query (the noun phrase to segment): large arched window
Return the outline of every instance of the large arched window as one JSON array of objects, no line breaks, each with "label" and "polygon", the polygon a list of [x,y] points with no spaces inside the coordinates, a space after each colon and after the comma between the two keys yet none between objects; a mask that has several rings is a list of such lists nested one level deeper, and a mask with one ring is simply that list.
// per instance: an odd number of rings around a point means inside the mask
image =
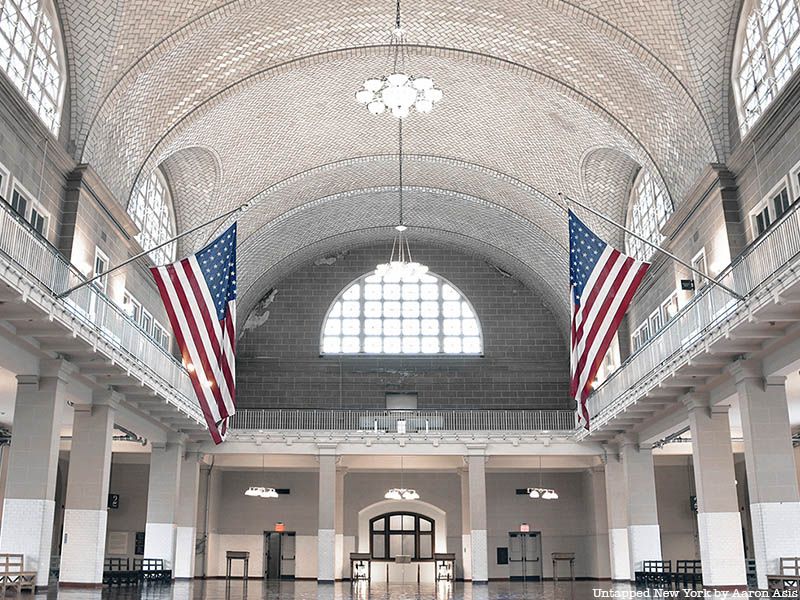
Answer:
[{"label": "large arched window", "polygon": [[[628,219],[628,227],[631,231],[659,246],[664,238],[660,231],[673,213],[673,205],[660,178],[655,176],[647,168],[642,168],[634,181],[631,192]],[[649,260],[654,252],[653,247],[632,236],[628,235],[626,239],[627,253],[640,260]]]},{"label": "large arched window", "polygon": [[416,561],[433,560],[435,534],[434,521],[424,516],[415,513],[403,512],[395,512],[378,516],[370,521],[370,552],[373,559],[382,560],[394,560],[399,556],[407,556]]},{"label": "large arched window", "polygon": [[[166,241],[174,236],[174,222],[172,212],[172,202],[168,187],[161,173],[156,169],[134,192],[128,206],[128,212],[141,231],[136,239],[145,250],[152,248]],[[149,253],[150,257],[156,265],[166,264],[175,260],[176,244],[173,242]]]},{"label": "large arched window", "polygon": [[54,134],[58,132],[64,93],[65,71],[61,37],[57,25],[58,21],[51,0],[0,0],[0,66],[20,91],[45,124]]},{"label": "large arched window", "polygon": [[478,319],[470,303],[457,288],[439,276],[428,272],[419,279],[389,283],[374,272],[363,276],[346,287],[331,305],[324,321],[321,337],[321,353],[326,354],[453,354],[480,355],[482,351],[482,337]]},{"label": "large arched window", "polygon": [[744,7],[737,40],[737,63],[733,72],[741,134],[746,133],[769,105],[777,93],[800,66],[800,0],[750,0]]}]

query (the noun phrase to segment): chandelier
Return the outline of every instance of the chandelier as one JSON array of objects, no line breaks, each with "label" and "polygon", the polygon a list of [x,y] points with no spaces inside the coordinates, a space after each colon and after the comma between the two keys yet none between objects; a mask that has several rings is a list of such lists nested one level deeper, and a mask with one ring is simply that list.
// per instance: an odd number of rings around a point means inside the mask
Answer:
[{"label": "chandelier", "polygon": [[555,490],[551,488],[542,488],[542,458],[540,454],[539,459],[539,487],[528,488],[527,492],[530,498],[535,499],[539,499],[554,500],[559,498],[559,496]]},{"label": "chandelier", "polygon": [[427,266],[413,260],[408,239],[404,234],[408,228],[404,223],[403,200],[404,185],[403,180],[403,124],[401,119],[399,127],[399,222],[395,228],[396,232],[389,261],[376,266],[376,274],[383,278],[384,282],[411,282],[418,281],[428,270]]},{"label": "chandelier", "polygon": [[393,66],[391,74],[379,78],[375,77],[366,79],[355,95],[357,101],[365,105],[372,114],[381,114],[387,111],[400,120],[409,116],[412,108],[421,113],[429,113],[443,97],[442,89],[436,88],[432,79],[426,76],[415,76],[406,74],[405,55],[405,31],[401,25],[400,4],[398,0],[396,7],[396,16],[395,25],[391,33],[390,46],[393,56]]},{"label": "chandelier", "polygon": [[404,468],[403,455],[400,458],[401,470],[400,487],[391,488],[385,493],[384,498],[390,500],[418,500],[421,496],[413,489],[403,487]]},{"label": "chandelier", "polygon": [[[244,493],[245,496],[252,497],[258,497],[270,499],[278,498],[279,495],[275,488],[260,486],[250,486]],[[262,463],[261,470],[263,479],[265,474],[264,457],[262,453]]]}]

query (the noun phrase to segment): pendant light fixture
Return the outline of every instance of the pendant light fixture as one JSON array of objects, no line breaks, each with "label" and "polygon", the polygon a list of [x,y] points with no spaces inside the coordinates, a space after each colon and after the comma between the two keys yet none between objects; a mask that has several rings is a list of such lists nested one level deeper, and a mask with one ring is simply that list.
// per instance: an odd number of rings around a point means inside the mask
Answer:
[{"label": "pendant light fixture", "polygon": [[404,223],[404,204],[403,155],[403,123],[401,119],[398,126],[399,134],[399,221],[395,229],[397,233],[394,238],[391,254],[388,262],[377,265],[376,272],[386,282],[394,283],[401,282],[418,282],[422,276],[426,274],[428,270],[427,266],[413,260],[407,238],[405,234],[408,228]]},{"label": "pendant light fixture", "polygon": [[403,484],[404,474],[404,470],[403,455],[400,459],[401,466],[400,487],[392,488],[385,493],[384,498],[391,500],[416,500],[420,498],[419,494],[413,489],[405,488]]},{"label": "pendant light fixture", "polygon": [[376,115],[388,112],[400,120],[409,116],[412,109],[421,113],[429,113],[443,97],[443,91],[436,87],[431,77],[410,75],[406,73],[405,31],[401,23],[400,0],[397,0],[395,25],[391,31],[390,50],[393,55],[392,73],[386,76],[369,78],[364,81],[361,89],[357,91],[355,97],[358,102],[367,106],[369,112]]},{"label": "pendant light fixture", "polygon": [[559,498],[559,496],[554,489],[542,487],[542,458],[539,454],[539,487],[529,488],[527,490],[529,497],[533,499],[537,499],[554,500]]},{"label": "pendant light fixture", "polygon": [[[260,486],[250,486],[244,493],[245,496],[252,497],[259,497],[269,499],[279,498],[279,495],[275,488]],[[264,456],[262,453],[262,466],[261,470],[262,476],[262,480],[265,479],[265,473]]]}]

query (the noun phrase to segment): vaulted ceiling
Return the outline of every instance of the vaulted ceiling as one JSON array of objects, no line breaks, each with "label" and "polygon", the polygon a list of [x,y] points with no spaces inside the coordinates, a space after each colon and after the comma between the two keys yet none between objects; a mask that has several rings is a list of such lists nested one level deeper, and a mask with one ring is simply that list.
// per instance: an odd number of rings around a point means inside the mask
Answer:
[{"label": "vaulted ceiling", "polygon": [[[353,98],[363,79],[388,73],[391,65],[387,43],[396,5],[389,0],[297,0],[290,2],[247,0],[60,0],[60,8],[70,65],[70,137],[79,159],[92,164],[123,204],[140,178],[161,165],[173,191],[178,230],[183,230],[250,199],[252,205],[240,222],[240,293],[242,318],[276,279],[299,263],[324,253],[389,237],[396,219],[398,124],[390,115],[373,116]],[[583,199],[613,217],[624,221],[628,186],[639,167],[646,166],[662,177],[675,206],[679,204],[707,163],[723,160],[729,150],[729,68],[739,0],[527,0],[405,0],[402,13],[409,40],[409,72],[432,76],[446,96],[430,115],[414,114],[404,122],[405,181],[412,238],[447,244],[484,256],[537,289],[567,324],[566,226],[563,211],[554,201],[559,191]],[[184,240],[181,252],[191,251],[214,235],[216,227]],[[621,245],[619,233],[589,219],[604,235]]]}]

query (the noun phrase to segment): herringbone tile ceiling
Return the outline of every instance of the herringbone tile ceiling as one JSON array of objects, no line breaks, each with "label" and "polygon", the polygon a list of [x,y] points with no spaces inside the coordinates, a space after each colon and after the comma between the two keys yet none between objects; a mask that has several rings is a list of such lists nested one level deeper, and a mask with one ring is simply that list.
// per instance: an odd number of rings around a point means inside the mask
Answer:
[{"label": "herringbone tile ceiling", "polygon": [[[159,165],[165,171],[173,193],[179,231],[247,200],[254,200],[241,229],[244,261],[239,272],[244,305],[250,307],[287,267],[330,250],[390,235],[397,181],[397,121],[386,115],[375,117],[354,101],[354,92],[365,78],[388,73],[391,64],[386,44],[396,5],[389,0],[297,0],[290,2],[245,0],[61,0],[59,4],[70,66],[69,133],[78,158],[93,165],[123,204],[138,180]],[[740,0],[403,0],[403,17],[409,36],[409,72],[431,75],[446,94],[443,102],[429,115],[413,115],[405,122],[406,183],[411,187],[409,220],[419,238],[449,244],[487,257],[538,288],[560,314],[566,314],[565,223],[562,211],[551,201],[559,191],[583,198],[613,217],[624,221],[629,183],[642,165],[659,174],[677,206],[708,163],[723,160],[729,150],[728,95],[730,56]],[[214,234],[211,229],[185,240],[181,251],[190,251]],[[596,224],[614,243],[621,244],[619,233]]]}]

